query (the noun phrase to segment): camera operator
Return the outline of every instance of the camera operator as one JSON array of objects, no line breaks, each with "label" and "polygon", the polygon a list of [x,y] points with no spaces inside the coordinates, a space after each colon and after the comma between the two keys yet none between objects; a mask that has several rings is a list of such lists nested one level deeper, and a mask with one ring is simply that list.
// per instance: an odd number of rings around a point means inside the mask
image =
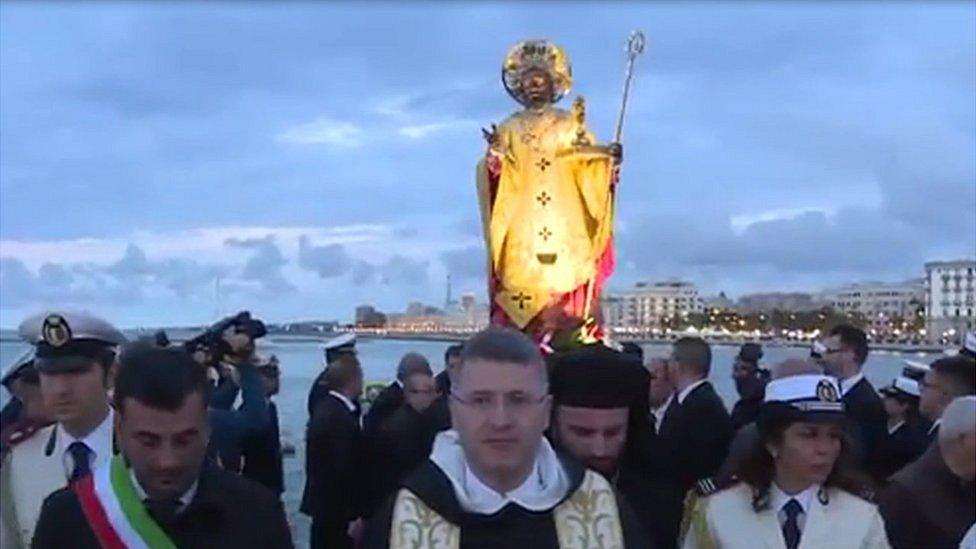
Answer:
[{"label": "camera operator", "polygon": [[[210,411],[212,434],[210,455],[217,458],[225,468],[239,472],[243,445],[246,437],[259,433],[266,428],[269,420],[267,401],[262,381],[254,363],[255,340],[266,335],[267,331],[262,321],[252,318],[249,312],[244,311],[212,325],[205,333],[190,341],[195,343],[188,347],[198,364],[207,364],[208,350],[213,364],[224,365],[224,382],[218,385],[212,396]],[[231,408],[239,389],[243,404],[236,410]],[[210,345],[203,347],[204,342]]]}]

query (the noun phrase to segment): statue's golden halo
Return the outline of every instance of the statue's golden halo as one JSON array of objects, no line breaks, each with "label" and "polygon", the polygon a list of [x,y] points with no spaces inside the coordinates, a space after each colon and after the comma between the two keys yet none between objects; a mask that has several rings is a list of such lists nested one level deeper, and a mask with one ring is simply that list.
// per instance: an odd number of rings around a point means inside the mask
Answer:
[{"label": "statue's golden halo", "polygon": [[568,94],[572,86],[572,72],[568,57],[562,48],[546,40],[527,40],[518,43],[509,51],[505,58],[502,69],[502,79],[505,89],[515,100],[524,105],[529,102],[521,88],[520,80],[523,73],[530,69],[542,69],[549,74],[553,82],[553,95],[552,102],[555,103]]}]

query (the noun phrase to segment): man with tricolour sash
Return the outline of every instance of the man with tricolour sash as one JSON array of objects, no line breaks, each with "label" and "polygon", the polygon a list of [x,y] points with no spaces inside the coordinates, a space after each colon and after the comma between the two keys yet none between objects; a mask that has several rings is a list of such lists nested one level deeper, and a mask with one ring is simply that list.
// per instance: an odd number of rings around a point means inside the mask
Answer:
[{"label": "man with tricolour sash", "polygon": [[120,453],[92,472],[50,495],[43,504],[31,546],[38,549],[71,548],[149,548],[154,549],[227,547],[264,549],[293,547],[283,509],[277,495],[257,483],[216,467],[206,458],[211,429],[208,417],[209,384],[206,374],[183,349],[147,347],[123,355],[114,388],[115,427]]}]

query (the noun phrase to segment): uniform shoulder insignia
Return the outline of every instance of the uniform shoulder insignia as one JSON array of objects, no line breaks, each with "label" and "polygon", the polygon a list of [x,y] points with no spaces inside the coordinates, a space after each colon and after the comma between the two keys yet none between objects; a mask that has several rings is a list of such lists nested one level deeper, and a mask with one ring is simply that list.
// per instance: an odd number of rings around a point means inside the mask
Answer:
[{"label": "uniform shoulder insignia", "polygon": [[698,481],[695,486],[695,492],[698,497],[707,497],[738,484],[738,480],[734,475],[727,477],[707,477]]},{"label": "uniform shoulder insignia", "polygon": [[44,428],[52,423],[49,422],[23,421],[19,421],[11,425],[0,434],[0,445],[4,452],[8,452],[14,447],[23,442],[31,438]]}]

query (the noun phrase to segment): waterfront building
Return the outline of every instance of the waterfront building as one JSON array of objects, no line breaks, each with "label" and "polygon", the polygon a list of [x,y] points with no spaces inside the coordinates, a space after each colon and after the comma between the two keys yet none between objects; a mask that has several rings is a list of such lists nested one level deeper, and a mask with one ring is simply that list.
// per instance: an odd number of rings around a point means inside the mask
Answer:
[{"label": "waterfront building", "polygon": [[976,260],[957,260],[955,261],[933,261],[925,264],[924,299],[926,313],[926,331],[929,340],[934,342],[943,341],[950,343],[958,343],[965,332],[976,328]]},{"label": "waterfront building", "polygon": [[602,309],[605,323],[611,327],[620,328],[636,327],[641,328],[665,326],[665,319],[677,317],[686,317],[690,314],[704,312],[704,304],[694,283],[678,280],[651,283],[645,282],[638,283],[632,290],[607,294],[604,298]]}]

